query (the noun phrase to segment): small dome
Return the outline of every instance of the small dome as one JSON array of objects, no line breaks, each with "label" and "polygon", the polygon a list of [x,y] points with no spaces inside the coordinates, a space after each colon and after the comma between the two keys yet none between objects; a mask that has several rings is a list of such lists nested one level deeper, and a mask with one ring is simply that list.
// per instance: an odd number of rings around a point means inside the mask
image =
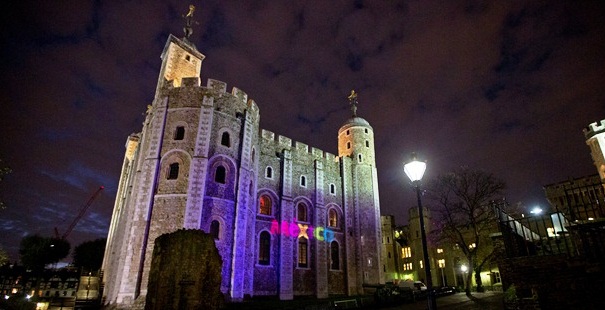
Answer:
[{"label": "small dome", "polygon": [[364,119],[356,116],[349,119],[343,125],[339,130],[339,133],[351,127],[359,126],[366,127],[372,130],[373,130],[369,123]]}]

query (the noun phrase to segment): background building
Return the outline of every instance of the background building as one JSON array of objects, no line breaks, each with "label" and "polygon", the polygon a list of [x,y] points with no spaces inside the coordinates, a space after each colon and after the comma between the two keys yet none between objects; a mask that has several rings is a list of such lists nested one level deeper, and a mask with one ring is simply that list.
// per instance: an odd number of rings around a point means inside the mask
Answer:
[{"label": "background building", "polygon": [[179,39],[170,35],[162,53],[162,64],[154,101],[148,108],[142,131],[128,137],[120,181],[109,232],[104,263],[106,303],[125,305],[144,300],[155,237],[181,229],[201,229],[213,235],[223,260],[221,290],[232,300],[241,300],[246,296],[271,295],[290,300],[296,295],[311,295],[322,298],[332,294],[362,294],[364,284],[378,284],[382,281],[380,212],[373,129],[368,122],[356,114],[357,97],[354,93],[349,97],[353,114],[337,132],[338,156],[259,128],[261,110],[243,91],[235,88],[229,93],[225,83],[210,79],[206,86],[200,86],[201,65],[205,58],[187,38]]}]

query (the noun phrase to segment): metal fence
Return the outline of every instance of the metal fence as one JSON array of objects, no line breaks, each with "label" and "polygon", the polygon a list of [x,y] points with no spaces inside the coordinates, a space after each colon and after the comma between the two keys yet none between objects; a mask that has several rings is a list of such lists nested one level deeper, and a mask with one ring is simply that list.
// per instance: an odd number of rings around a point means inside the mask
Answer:
[{"label": "metal fence", "polygon": [[[513,218],[503,211],[500,207],[496,207],[500,229],[508,257],[544,255],[565,255],[569,257],[575,257],[580,256],[590,261],[602,261],[605,257],[605,217],[596,217],[589,220],[570,220],[569,216],[561,212],[529,217]],[[585,206],[576,212],[576,216],[581,212],[593,212],[589,214],[597,214],[598,207]]]}]

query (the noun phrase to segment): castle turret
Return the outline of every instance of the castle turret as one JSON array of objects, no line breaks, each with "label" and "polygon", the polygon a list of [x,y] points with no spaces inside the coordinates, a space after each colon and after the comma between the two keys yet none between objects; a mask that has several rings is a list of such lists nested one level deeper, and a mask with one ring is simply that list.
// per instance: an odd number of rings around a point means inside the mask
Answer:
[{"label": "castle turret", "polygon": [[[351,104],[352,116],[340,128],[338,134],[338,151],[342,166],[344,183],[350,178],[352,192],[345,195],[346,215],[354,215],[348,222],[348,230],[358,232],[354,238],[348,238],[347,242],[351,242],[350,246],[356,250],[357,275],[349,275],[350,279],[356,276],[358,289],[365,284],[377,284],[383,282],[382,268],[380,268],[381,238],[380,211],[377,175],[377,170],[375,162],[374,137],[373,129],[367,121],[357,115],[357,95],[353,90],[348,98]],[[352,265],[349,270],[355,270]],[[352,260],[351,265],[356,261]]]},{"label": "castle turret", "polygon": [[605,150],[605,120],[601,120],[600,123],[595,122],[588,125],[588,127],[583,130],[586,140],[586,144],[590,147],[592,156],[593,162],[598,172],[602,182],[605,182],[605,156],[604,158]]}]

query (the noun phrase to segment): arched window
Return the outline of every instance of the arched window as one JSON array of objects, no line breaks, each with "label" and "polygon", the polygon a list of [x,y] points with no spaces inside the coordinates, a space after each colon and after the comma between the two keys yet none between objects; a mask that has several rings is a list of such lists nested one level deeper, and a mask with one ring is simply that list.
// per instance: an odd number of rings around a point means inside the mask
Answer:
[{"label": "arched window", "polygon": [[260,207],[259,208],[259,213],[265,215],[272,215],[272,202],[270,198],[266,195],[262,195],[260,198],[259,203]]},{"label": "arched window", "polygon": [[273,171],[272,167],[268,166],[266,168],[266,178],[270,178],[269,179],[273,178]]},{"label": "arched window", "polygon": [[335,186],[334,184],[330,184],[330,194],[335,194]]},{"label": "arched window", "polygon": [[306,187],[306,178],[304,175],[300,177],[300,186],[305,187]]},{"label": "arched window", "polygon": [[177,126],[174,133],[174,140],[183,140],[184,138],[185,130],[184,126]]},{"label": "arched window", "polygon": [[169,167],[169,172],[167,178],[168,179],[177,179],[179,174],[179,164],[177,163],[171,163]]},{"label": "arched window", "polygon": [[330,247],[330,253],[331,263],[330,268],[333,270],[339,270],[340,265],[339,256],[339,246],[337,242],[336,241],[332,241]]},{"label": "arched window", "polygon": [[347,142],[347,149],[350,149],[351,147],[351,143],[349,142]]},{"label": "arched window", "polygon": [[215,177],[215,182],[223,184],[225,184],[226,175],[226,171],[225,167],[221,165],[216,168]]},{"label": "arched window", "polygon": [[366,147],[370,148],[369,147],[369,142],[367,139],[365,142]]},{"label": "arched window", "polygon": [[213,220],[210,225],[210,234],[213,238],[218,240],[220,235],[220,224],[217,220]]},{"label": "arched window", "polygon": [[307,208],[305,204],[303,203],[298,203],[297,208],[297,220],[300,221],[304,222],[308,222],[307,213]]},{"label": "arched window", "polygon": [[337,227],[338,225],[338,214],[335,209],[330,209],[328,215],[328,223],[330,227]]},{"label": "arched window", "polygon": [[221,138],[221,145],[229,147],[231,146],[230,141],[230,136],[228,132],[223,132]]},{"label": "arched window", "polygon": [[269,265],[270,263],[271,238],[270,234],[266,231],[262,231],[259,238],[258,257],[258,264],[261,265]]},{"label": "arched window", "polygon": [[306,238],[302,237],[301,236],[298,240],[298,267],[300,267],[304,268],[308,267],[308,242]]}]

